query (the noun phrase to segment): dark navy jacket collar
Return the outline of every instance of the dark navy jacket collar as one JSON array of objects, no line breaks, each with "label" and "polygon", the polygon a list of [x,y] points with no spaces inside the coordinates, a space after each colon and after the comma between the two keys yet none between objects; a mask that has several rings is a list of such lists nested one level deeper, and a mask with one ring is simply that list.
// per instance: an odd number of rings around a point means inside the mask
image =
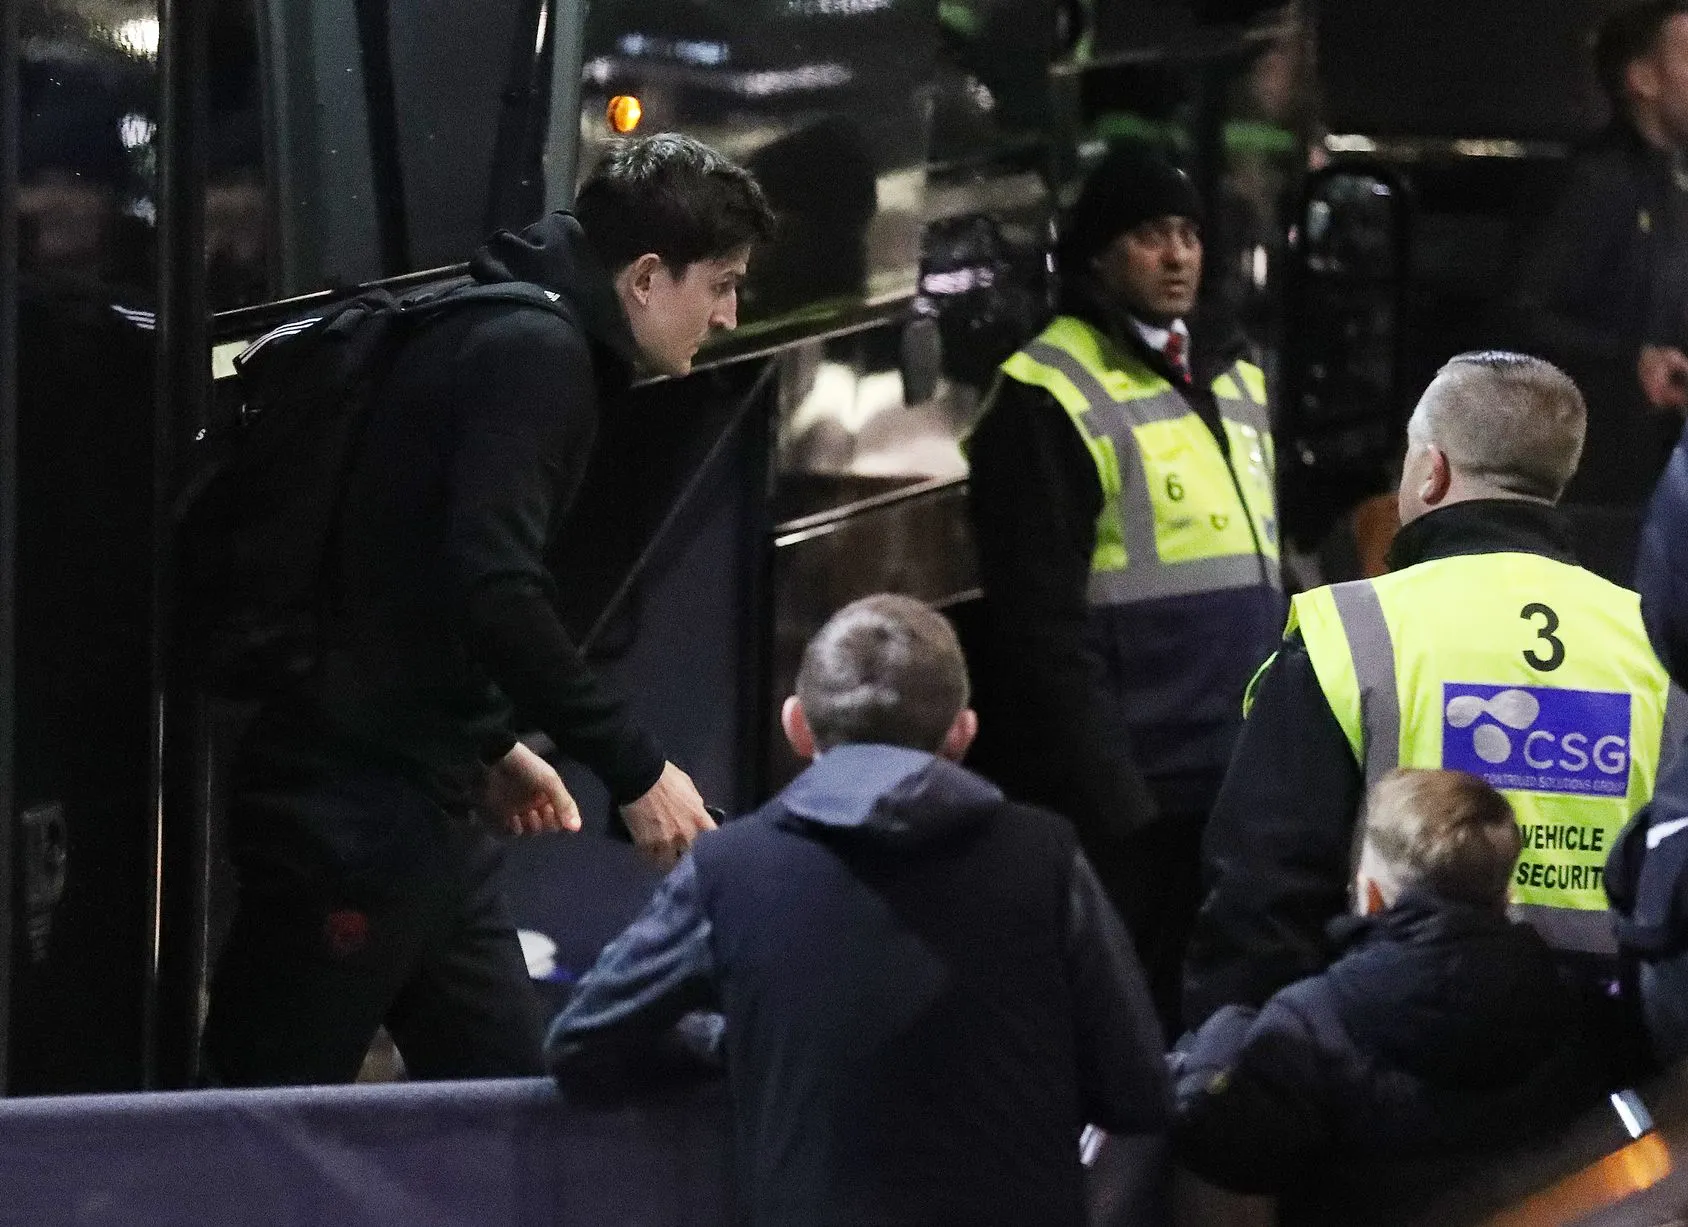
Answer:
[{"label": "dark navy jacket collar", "polygon": [[1338,949],[1352,949],[1380,942],[1418,944],[1443,940],[1450,935],[1509,930],[1516,926],[1504,914],[1461,902],[1442,898],[1425,891],[1408,889],[1390,908],[1368,917],[1342,913],[1327,924],[1327,936]]},{"label": "dark navy jacket collar", "polygon": [[834,828],[856,829],[900,842],[917,842],[977,821],[1005,799],[999,789],[970,771],[929,753],[882,744],[850,744],[826,751],[777,797],[774,808],[790,818]]},{"label": "dark navy jacket collar", "polygon": [[1521,500],[1496,499],[1461,502],[1429,512],[1401,529],[1388,553],[1390,570],[1398,570],[1427,561],[1467,555],[1499,553],[1531,553],[1574,566],[1577,562],[1569,528],[1556,506]]}]

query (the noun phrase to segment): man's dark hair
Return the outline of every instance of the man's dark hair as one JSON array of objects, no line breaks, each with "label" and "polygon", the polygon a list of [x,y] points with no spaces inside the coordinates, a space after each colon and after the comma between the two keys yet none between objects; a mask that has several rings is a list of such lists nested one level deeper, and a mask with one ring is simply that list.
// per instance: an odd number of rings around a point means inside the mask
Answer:
[{"label": "man's dark hair", "polygon": [[834,615],[806,646],[795,689],[819,750],[844,744],[871,743],[894,745],[930,752],[937,752],[970,694],[964,658],[954,631],[943,616],[920,601],[906,596],[880,594],[856,601]]},{"label": "man's dark hair", "polygon": [[655,252],[676,275],[698,260],[722,258],[771,236],[775,218],[753,176],[706,145],[682,135],[668,133],[614,141],[579,190],[574,211],[595,251],[613,273],[643,254]]},{"label": "man's dark hair", "polygon": [[1635,61],[1649,55],[1657,46],[1664,26],[1674,16],[1688,14],[1688,0],[1643,0],[1643,2],[1615,12],[1601,25],[1595,43],[1595,67],[1600,84],[1617,114],[1628,114],[1626,83],[1628,69]]}]

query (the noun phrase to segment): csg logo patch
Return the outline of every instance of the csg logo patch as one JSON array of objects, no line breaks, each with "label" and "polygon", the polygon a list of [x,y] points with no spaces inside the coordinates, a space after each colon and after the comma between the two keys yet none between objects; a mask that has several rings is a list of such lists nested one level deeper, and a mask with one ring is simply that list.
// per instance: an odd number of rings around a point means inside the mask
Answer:
[{"label": "csg logo patch", "polygon": [[1631,696],[1623,693],[1517,686],[1500,686],[1450,682],[1443,685],[1442,766],[1478,775],[1497,789],[1617,797],[1627,795],[1630,759],[1629,737]]}]

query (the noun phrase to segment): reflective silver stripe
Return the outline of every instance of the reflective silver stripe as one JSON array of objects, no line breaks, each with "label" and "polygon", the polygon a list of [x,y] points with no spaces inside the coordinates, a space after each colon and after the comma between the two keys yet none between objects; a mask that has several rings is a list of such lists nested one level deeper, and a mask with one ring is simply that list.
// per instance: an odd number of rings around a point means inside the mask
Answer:
[{"label": "reflective silver stripe", "polygon": [[[1119,464],[1121,536],[1126,551],[1127,567],[1123,570],[1092,573],[1088,595],[1092,604],[1117,604],[1146,598],[1135,593],[1145,574],[1159,567],[1152,506],[1148,505],[1147,482],[1137,446],[1122,447],[1115,443],[1115,454]],[[1041,341],[1032,341],[1023,350],[1033,360],[1062,372],[1091,406],[1086,427],[1092,435],[1116,440],[1122,431],[1129,439],[1130,423],[1120,418],[1121,407],[1096,375],[1065,350]]]},{"label": "reflective silver stripe", "polygon": [[1401,714],[1396,678],[1396,665],[1391,633],[1373,584],[1368,579],[1334,585],[1330,590],[1343,628],[1359,685],[1365,756],[1365,776],[1368,789],[1399,764]]},{"label": "reflective silver stripe", "polygon": [[1109,420],[1100,424],[1116,442],[1115,451],[1119,463],[1120,491],[1118,510],[1127,560],[1125,569],[1091,573],[1087,596],[1091,604],[1119,605],[1152,598],[1154,586],[1165,579],[1156,539],[1156,521],[1140,449],[1136,446],[1130,423],[1117,402],[1109,402],[1104,413]]},{"label": "reflective silver stripe", "polygon": [[[1228,555],[1173,564],[1159,563],[1152,541],[1141,547],[1132,539],[1127,542],[1129,565],[1125,570],[1092,573],[1088,587],[1089,599],[1092,605],[1116,605],[1160,598],[1259,586],[1262,578],[1258,557],[1253,554]],[[1128,538],[1133,538],[1133,520],[1141,521],[1139,515],[1127,511],[1125,519]],[[1150,566],[1139,566],[1140,548],[1149,550]]]},{"label": "reflective silver stripe", "polygon": [[1508,910],[1512,918],[1529,923],[1551,947],[1557,950],[1602,955],[1616,955],[1618,947],[1611,913],[1606,909],[1585,910],[1538,905],[1515,904]]},{"label": "reflective silver stripe", "polygon": [[1170,385],[1165,389],[1154,394],[1121,403],[1127,418],[1135,425],[1142,425],[1179,420],[1192,415],[1193,411],[1187,402]]},{"label": "reflective silver stripe", "polygon": [[1193,410],[1169,384],[1154,393],[1134,399],[1122,401],[1115,398],[1102,381],[1076,357],[1067,351],[1043,341],[1033,341],[1025,346],[1023,351],[1035,361],[1058,371],[1065,376],[1089,403],[1092,415],[1111,407],[1123,407],[1127,420],[1138,425],[1168,421],[1176,421],[1192,414]]},{"label": "reflective silver stripe", "polygon": [[1022,348],[1025,354],[1038,363],[1056,370],[1066,377],[1080,394],[1087,400],[1092,411],[1113,403],[1114,399],[1098,377],[1066,350],[1040,340],[1034,340]]}]

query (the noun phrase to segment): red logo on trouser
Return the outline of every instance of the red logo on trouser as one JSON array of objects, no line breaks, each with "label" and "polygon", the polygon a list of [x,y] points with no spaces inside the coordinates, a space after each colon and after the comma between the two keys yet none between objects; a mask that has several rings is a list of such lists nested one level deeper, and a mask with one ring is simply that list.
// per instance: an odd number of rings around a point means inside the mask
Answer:
[{"label": "red logo on trouser", "polygon": [[331,912],[327,915],[324,926],[324,939],[331,952],[338,957],[348,957],[366,945],[369,933],[369,918],[362,912],[351,909],[339,909]]}]

